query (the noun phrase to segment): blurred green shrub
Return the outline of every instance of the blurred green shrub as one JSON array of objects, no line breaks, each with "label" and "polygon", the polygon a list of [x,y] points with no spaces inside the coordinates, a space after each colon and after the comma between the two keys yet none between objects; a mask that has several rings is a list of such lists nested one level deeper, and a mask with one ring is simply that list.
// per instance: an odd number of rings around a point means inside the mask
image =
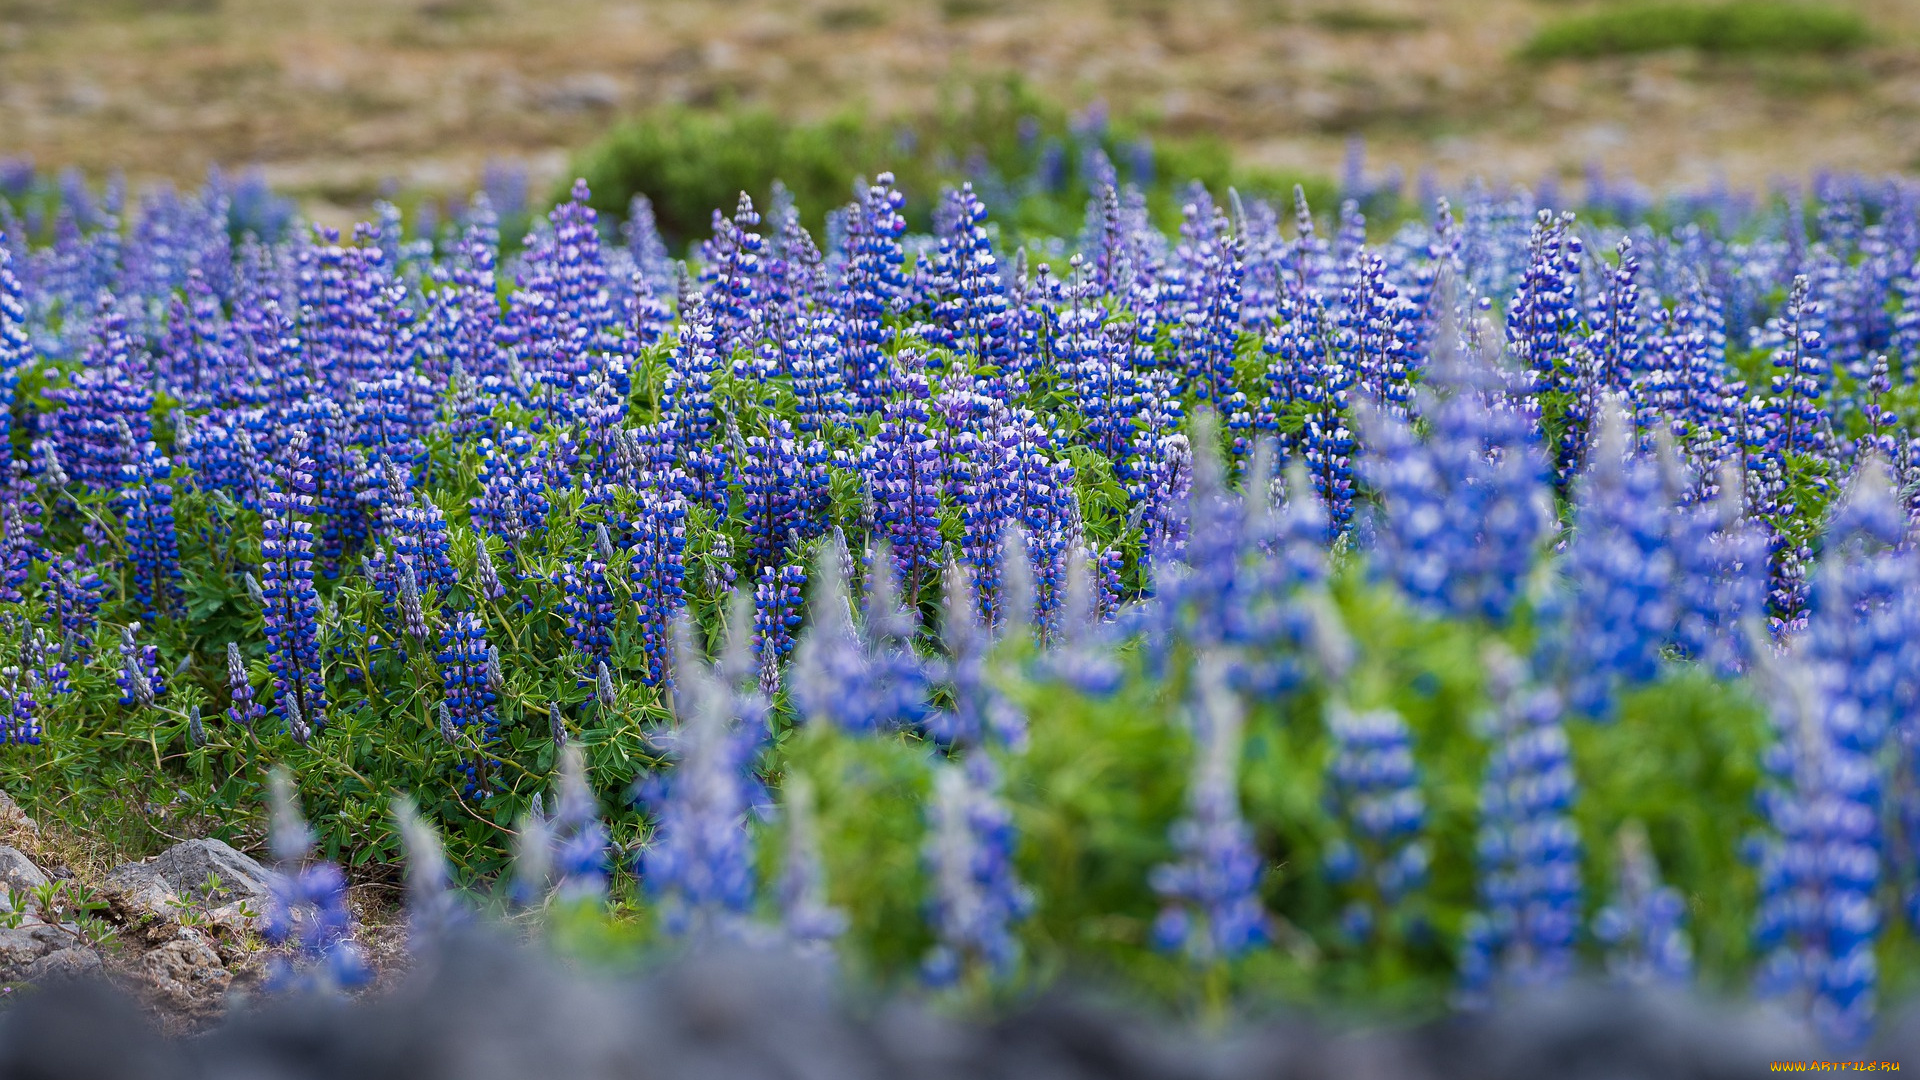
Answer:
[{"label": "blurred green shrub", "polygon": [[909,201],[905,211],[912,229],[927,230],[941,189],[970,179],[1003,229],[1022,235],[1073,236],[1081,226],[1091,186],[1086,171],[1091,150],[1104,150],[1122,182],[1139,184],[1157,218],[1165,222],[1177,217],[1184,186],[1198,180],[1220,196],[1231,185],[1248,194],[1285,195],[1299,182],[1318,206],[1330,207],[1334,187],[1322,178],[1239,168],[1223,142],[1203,137],[1149,139],[1144,125],[1110,120],[1096,110],[1074,115],[1015,80],[974,84],[948,92],[940,106],[927,115],[887,120],[852,110],[822,121],[794,123],[763,109],[667,109],[629,118],[579,154],[569,175],[588,179],[596,209],[619,218],[636,192],[650,197],[661,231],[675,247],[708,235],[714,209],[731,212],[742,190],[764,209],[776,178],[791,192],[805,222],[817,228],[827,211],[852,200],[849,178],[892,170]]},{"label": "blurred green shrub", "polygon": [[1689,47],[1707,53],[1799,53],[1844,51],[1867,43],[1871,38],[1871,27],[1858,14],[1831,6],[1763,0],[1736,0],[1722,4],[1680,3],[1637,3],[1554,21],[1537,32],[1522,51],[1530,59],[1584,58]]}]

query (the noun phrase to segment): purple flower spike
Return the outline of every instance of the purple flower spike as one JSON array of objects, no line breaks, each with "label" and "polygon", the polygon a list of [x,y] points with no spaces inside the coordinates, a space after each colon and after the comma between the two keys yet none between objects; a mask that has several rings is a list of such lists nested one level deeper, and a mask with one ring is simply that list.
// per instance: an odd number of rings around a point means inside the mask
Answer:
[{"label": "purple flower spike", "polygon": [[1153,942],[1161,949],[1181,953],[1203,968],[1227,964],[1270,940],[1271,929],[1258,892],[1263,866],[1241,814],[1238,783],[1242,721],[1241,704],[1227,682],[1228,659],[1222,654],[1202,651],[1194,663],[1195,702],[1192,707],[1193,771],[1188,790],[1188,810],[1171,831],[1177,860],[1154,867],[1149,882],[1164,904],[1153,926]]}]

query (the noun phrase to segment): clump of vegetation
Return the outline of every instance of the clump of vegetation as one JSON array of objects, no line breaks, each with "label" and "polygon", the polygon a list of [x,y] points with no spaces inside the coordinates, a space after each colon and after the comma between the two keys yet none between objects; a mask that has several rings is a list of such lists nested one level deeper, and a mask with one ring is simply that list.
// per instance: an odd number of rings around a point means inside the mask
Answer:
[{"label": "clump of vegetation", "polygon": [[1872,33],[1869,24],[1856,13],[1820,4],[1788,3],[1772,0],[1736,0],[1730,3],[1638,3],[1556,20],[1538,31],[1523,50],[1529,59],[1586,58],[1684,48],[1719,54],[1794,53],[1827,53],[1844,51],[1869,43]]},{"label": "clump of vegetation", "polygon": [[1178,217],[1184,187],[1197,181],[1218,192],[1232,185],[1248,193],[1285,194],[1298,182],[1317,203],[1332,196],[1331,184],[1321,178],[1238,167],[1224,143],[1205,137],[1153,138],[1141,123],[1111,118],[1098,106],[1076,115],[1037,95],[1017,80],[960,87],[932,114],[878,121],[854,110],[814,122],[792,122],[763,109],[665,109],[630,118],[580,154],[568,175],[587,179],[598,211],[624,216],[633,194],[649,196],[661,232],[675,245],[707,234],[715,207],[731,207],[743,190],[765,206],[777,179],[790,192],[804,220],[815,225],[853,195],[848,178],[892,171],[909,198],[903,212],[914,230],[928,230],[940,190],[969,180],[994,207],[1004,229],[1023,234],[1070,236],[1078,232],[1087,200],[1100,181],[1092,173],[1095,152],[1105,155],[1120,182],[1141,186],[1156,217],[1169,224]]},{"label": "clump of vegetation", "polygon": [[[368,975],[351,941],[346,879],[395,879],[405,847],[415,928],[454,917],[449,883],[490,906],[569,908],[551,937],[585,957],[775,933],[876,987],[924,982],[982,1003],[1074,975],[1211,1012],[1282,998],[1430,1010],[1591,973],[1776,996],[1843,1043],[1863,1037],[1878,999],[1914,989],[1920,842],[1901,799],[1920,782],[1920,569],[1911,558],[1920,405],[1920,280],[1875,269],[1920,262],[1912,184],[1824,177],[1806,202],[1695,196],[1657,228],[1619,200],[1605,229],[1524,193],[1476,187],[1381,239],[1351,204],[1328,230],[1307,206],[1157,186],[1187,203],[1176,232],[1151,222],[1144,193],[1103,191],[1036,260],[997,237],[997,170],[941,201],[938,236],[908,234],[909,193],[877,177],[822,241],[785,204],[723,216],[683,277],[639,218],[614,241],[581,182],[506,259],[491,198],[430,227],[388,205],[344,237],[287,225],[225,185],[127,200],[71,180],[0,169],[0,451],[0,785],[42,822],[137,850],[210,830],[255,847],[252,810],[272,786],[281,881],[266,922],[288,978],[346,987]],[[1097,164],[1109,126],[1067,126]],[[1052,201],[1005,203],[1018,228]],[[1044,117],[1011,144],[1047,145]]]}]

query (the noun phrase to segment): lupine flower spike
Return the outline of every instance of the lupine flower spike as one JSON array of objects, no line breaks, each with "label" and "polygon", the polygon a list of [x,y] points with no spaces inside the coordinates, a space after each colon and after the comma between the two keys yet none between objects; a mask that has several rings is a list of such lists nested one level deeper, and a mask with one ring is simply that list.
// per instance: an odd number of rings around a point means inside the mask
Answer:
[{"label": "lupine flower spike", "polygon": [[827,900],[823,866],[816,829],[813,788],[804,775],[791,774],[785,785],[786,851],[778,886],[783,928],[789,941],[803,955],[830,954],[833,941],[844,933],[848,924],[845,913],[831,906]]},{"label": "lupine flower spike", "polygon": [[299,812],[291,779],[284,769],[275,768],[269,775],[273,821],[268,843],[276,865],[272,885],[273,897],[262,923],[261,936],[280,951],[269,960],[268,987],[283,992],[327,994],[354,989],[370,981],[373,973],[354,937],[354,919],[349,907],[345,877],[334,863],[312,858],[313,835]]},{"label": "lupine flower spike", "polygon": [[406,860],[406,878],[410,949],[417,955],[431,952],[464,920],[460,897],[453,889],[450,874],[438,832],[433,825],[424,819],[410,799],[402,797],[395,800],[392,813],[403,844]]},{"label": "lupine flower spike", "polygon": [[1171,830],[1177,860],[1154,868],[1149,883],[1164,905],[1152,929],[1156,946],[1183,954],[1202,968],[1227,964],[1271,939],[1270,922],[1258,896],[1263,867],[1240,809],[1238,771],[1242,725],[1241,704],[1227,683],[1228,661],[1223,654],[1207,652],[1195,658],[1191,729],[1194,745],[1193,769],[1187,795],[1187,813]]}]

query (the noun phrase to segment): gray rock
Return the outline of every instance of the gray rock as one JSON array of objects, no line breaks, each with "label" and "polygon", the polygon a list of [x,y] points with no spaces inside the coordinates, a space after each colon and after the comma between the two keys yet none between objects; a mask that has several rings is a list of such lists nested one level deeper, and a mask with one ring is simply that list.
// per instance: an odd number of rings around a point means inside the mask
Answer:
[{"label": "gray rock", "polygon": [[24,971],[24,978],[37,982],[76,978],[97,973],[102,969],[102,963],[97,953],[92,949],[76,945],[53,951],[32,962]]},{"label": "gray rock", "polygon": [[128,908],[171,919],[182,902],[179,894],[161,875],[155,862],[125,864],[108,873],[103,883],[107,891],[117,895]]},{"label": "gray rock", "polygon": [[244,900],[215,907],[204,914],[208,926],[234,932],[244,932],[258,929],[268,910],[267,903],[254,900]]},{"label": "gray rock", "polygon": [[72,937],[60,928],[43,924],[29,927],[9,928],[0,927],[0,978],[15,980],[28,977],[28,968],[42,957],[75,944]]},{"label": "gray rock", "polygon": [[37,835],[39,830],[36,822],[20,808],[10,795],[0,790],[0,829],[17,828]]},{"label": "gray rock", "polygon": [[[240,900],[253,900],[258,910],[271,895],[270,872],[256,860],[219,839],[194,839],[178,844],[161,853],[151,863],[162,880],[178,895],[196,900],[228,903]],[[209,892],[205,887],[210,874],[219,877],[219,887]]]},{"label": "gray rock", "polygon": [[29,890],[50,883],[47,875],[22,852],[11,846],[0,845],[0,894],[9,889]]},{"label": "gray rock", "polygon": [[194,987],[217,988],[215,992],[224,992],[231,980],[218,952],[199,934],[189,934],[148,952],[139,960],[138,969],[148,980],[177,998],[191,998]]}]

